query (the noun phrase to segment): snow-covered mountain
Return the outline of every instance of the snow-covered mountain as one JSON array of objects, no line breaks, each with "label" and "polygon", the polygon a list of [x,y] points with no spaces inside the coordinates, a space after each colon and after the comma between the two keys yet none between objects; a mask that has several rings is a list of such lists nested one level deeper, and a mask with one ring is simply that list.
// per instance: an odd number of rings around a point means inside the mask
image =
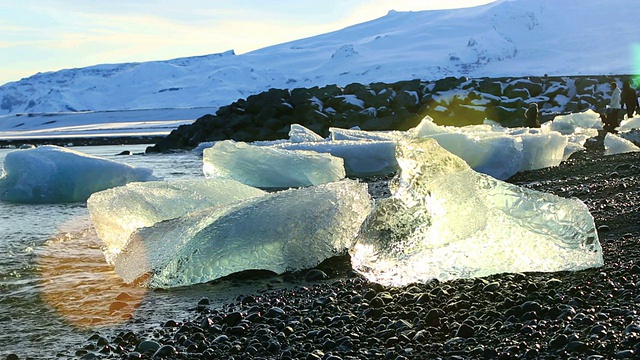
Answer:
[{"label": "snow-covered mountain", "polygon": [[461,9],[413,12],[390,12],[384,17],[330,33],[264,48],[238,56],[232,51],[204,56],[138,63],[110,64],[42,73],[0,86],[0,114],[22,113],[206,107],[215,108],[272,88],[292,88],[354,83],[391,82],[418,78],[430,80],[451,76],[485,77],[538,75],[629,74],[639,71],[634,66],[634,53],[640,52],[640,24],[637,20],[637,0],[500,0],[486,5]]}]

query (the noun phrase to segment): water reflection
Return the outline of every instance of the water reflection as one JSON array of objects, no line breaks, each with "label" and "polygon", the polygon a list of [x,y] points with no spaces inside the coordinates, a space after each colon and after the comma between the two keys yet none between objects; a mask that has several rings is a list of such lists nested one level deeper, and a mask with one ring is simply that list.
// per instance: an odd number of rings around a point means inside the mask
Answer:
[{"label": "water reflection", "polygon": [[37,269],[40,274],[40,294],[44,302],[54,308],[65,321],[76,327],[95,329],[104,326],[111,326],[130,319],[144,297],[146,290],[141,287],[124,283],[115,273],[112,266],[108,265],[101,250],[102,244],[91,227],[73,233],[63,232],[48,241],[37,250]]}]

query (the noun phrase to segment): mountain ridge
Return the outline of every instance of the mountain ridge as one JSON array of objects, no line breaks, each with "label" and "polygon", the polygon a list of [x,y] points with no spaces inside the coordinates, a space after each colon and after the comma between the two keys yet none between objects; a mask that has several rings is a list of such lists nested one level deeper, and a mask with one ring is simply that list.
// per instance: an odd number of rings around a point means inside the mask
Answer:
[{"label": "mountain ridge", "polygon": [[543,75],[634,74],[633,53],[640,42],[640,32],[631,11],[619,11],[626,7],[633,8],[633,0],[618,0],[606,2],[569,0],[558,2],[550,0],[499,0],[492,3],[470,8],[408,12],[391,11],[383,17],[328,33],[267,47],[239,55],[230,50],[222,53],[137,63],[105,64],[38,74],[0,86],[0,114],[46,112],[124,110],[166,108],[219,107],[271,88],[296,88],[336,84],[342,86],[352,83],[390,82],[413,79],[432,80],[452,76],[482,77]]}]

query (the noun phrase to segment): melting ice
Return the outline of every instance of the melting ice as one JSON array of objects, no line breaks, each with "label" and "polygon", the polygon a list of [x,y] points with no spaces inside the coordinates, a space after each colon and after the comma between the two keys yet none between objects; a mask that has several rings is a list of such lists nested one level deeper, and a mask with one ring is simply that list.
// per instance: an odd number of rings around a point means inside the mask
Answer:
[{"label": "melting ice", "polygon": [[389,285],[402,285],[436,278],[442,280],[507,272],[577,270],[603,265],[602,251],[593,219],[585,205],[577,199],[568,199],[515,186],[474,171],[460,158],[443,149],[434,139],[406,138],[398,143],[396,155],[401,170],[390,184],[392,196],[377,203],[363,226],[356,245],[351,250],[353,267],[367,276],[370,280]]},{"label": "melting ice", "polygon": [[[500,181],[520,171],[557,165],[575,151],[583,149],[584,140],[596,134],[601,123],[594,112],[563,117],[538,129],[507,129],[492,123],[461,128],[437,126],[427,117],[415,128],[408,131],[368,132],[355,129],[332,129],[330,138],[326,139],[299,125],[293,125],[289,141],[259,142],[249,144],[223,141],[204,146],[203,167],[204,173],[218,181],[240,182],[259,187],[307,187],[268,194],[235,185],[225,194],[212,194],[221,203],[210,207],[209,199],[200,202],[200,187],[174,189],[175,184],[136,184],[110,191],[89,200],[92,217],[115,254],[122,250],[113,260],[118,274],[129,282],[149,274],[149,285],[155,287],[181,286],[211,280],[242,270],[263,269],[278,272],[308,268],[346,249],[352,254],[353,267],[374,281],[395,285],[438,278],[443,280],[505,272],[574,270],[603,265],[602,253],[592,217],[582,202],[522,188]],[[345,173],[350,176],[360,177],[398,172],[390,185],[393,195],[376,203],[373,209],[365,185],[352,180],[334,181],[344,177]],[[237,198],[223,199],[238,191]],[[158,198],[156,186],[162,189]]]},{"label": "melting ice", "polygon": [[604,141],[605,155],[613,155],[622,153],[635,152],[640,151],[640,148],[631,141],[614,134],[606,133]]},{"label": "melting ice", "polygon": [[314,151],[292,151],[267,147],[262,147],[230,140],[217,142],[211,147],[203,150],[203,170],[206,177],[213,178],[229,178],[237,180],[249,185],[261,188],[284,188],[316,185],[339,180],[345,177],[344,162],[342,158]]},{"label": "melting ice", "polygon": [[12,151],[6,155],[4,162],[4,173],[0,181],[0,200],[23,203],[50,203],[79,202],[86,201],[92,193],[131,182],[154,180],[151,169],[133,167],[129,165],[89,155],[72,150],[56,146],[42,146],[36,148]]},{"label": "melting ice", "polygon": [[156,181],[133,183],[95,193],[88,199],[87,204],[94,227],[98,235],[105,245],[105,255],[108,262],[112,263],[114,258],[124,246],[133,232],[139,228],[151,226],[161,221],[179,217],[196,210],[264,195],[265,191],[228,179],[212,179],[199,178],[168,181]]},{"label": "melting ice", "polygon": [[249,199],[231,205],[214,207],[190,213],[182,217],[161,222],[133,233],[129,241],[115,260],[115,270],[125,281],[130,282],[144,275],[150,275],[148,285],[152,287],[172,287],[204,282],[244,270],[255,269],[269,270],[277,273],[314,267],[323,260],[344,253],[352,246],[361,224],[371,209],[371,200],[365,184],[352,180],[343,181],[283,191]]}]

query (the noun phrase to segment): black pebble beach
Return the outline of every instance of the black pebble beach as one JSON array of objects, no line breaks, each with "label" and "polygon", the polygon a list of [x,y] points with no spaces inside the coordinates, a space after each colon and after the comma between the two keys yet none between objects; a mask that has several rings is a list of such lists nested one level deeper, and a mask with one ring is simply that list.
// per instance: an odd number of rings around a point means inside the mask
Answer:
[{"label": "black pebble beach", "polygon": [[[84,359],[369,359],[640,359],[640,246],[640,153],[633,153],[603,156],[602,143],[591,139],[588,151],[578,152],[560,166],[517,174],[508,182],[566,197],[577,197],[587,205],[595,220],[604,254],[604,267],[575,272],[535,273],[511,273],[444,282],[435,281],[395,288],[368,282],[350,269],[348,256],[330,259],[311,272],[267,277],[259,279],[272,289],[240,296],[224,306],[212,306],[204,292],[200,302],[193,304],[189,320],[168,319],[162,324],[149,324],[145,331],[124,331],[108,339],[94,335],[74,354]],[[372,182],[372,191],[381,191],[379,184]],[[243,281],[242,276],[221,281]]]}]

